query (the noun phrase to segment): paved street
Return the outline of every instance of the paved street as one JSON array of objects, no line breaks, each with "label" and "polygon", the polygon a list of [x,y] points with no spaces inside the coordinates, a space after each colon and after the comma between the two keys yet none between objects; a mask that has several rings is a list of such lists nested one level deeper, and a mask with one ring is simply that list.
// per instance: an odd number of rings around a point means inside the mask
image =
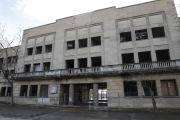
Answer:
[{"label": "paved street", "polygon": [[159,111],[155,113],[146,109],[140,110],[127,109],[119,110],[121,111],[111,109],[107,110],[95,110],[84,108],[72,108],[52,107],[44,107],[24,106],[18,106],[14,107],[6,106],[0,106],[0,120],[22,120],[26,119],[31,120],[103,120],[101,119],[110,120],[180,120],[180,111],[178,110],[173,110],[169,111],[165,110],[159,110]]}]

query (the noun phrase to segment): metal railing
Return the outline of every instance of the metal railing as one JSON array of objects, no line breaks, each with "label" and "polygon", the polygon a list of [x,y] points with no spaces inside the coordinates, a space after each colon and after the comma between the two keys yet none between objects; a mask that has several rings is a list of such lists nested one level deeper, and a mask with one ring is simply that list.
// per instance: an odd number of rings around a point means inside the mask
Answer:
[{"label": "metal railing", "polygon": [[137,71],[142,70],[140,71],[161,70],[166,70],[179,69],[180,67],[180,60],[175,60],[173,61],[155,62],[147,63],[143,63],[125,64],[119,65],[103,66],[97,67],[81,68],[63,69],[58,70],[44,71],[33,72],[25,73],[17,73],[13,75],[13,79],[17,79],[32,78],[49,78],[53,77],[58,78],[68,77],[79,76],[97,75],[110,74],[118,74],[127,72],[132,71]]}]

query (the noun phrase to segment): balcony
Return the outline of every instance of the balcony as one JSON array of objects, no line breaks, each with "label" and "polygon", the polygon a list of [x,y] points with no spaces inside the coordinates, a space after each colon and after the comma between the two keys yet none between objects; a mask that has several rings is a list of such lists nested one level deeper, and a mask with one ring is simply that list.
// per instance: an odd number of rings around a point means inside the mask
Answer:
[{"label": "balcony", "polygon": [[25,73],[17,73],[13,75],[13,79],[15,80],[36,79],[43,79],[62,78],[68,78],[79,77],[92,76],[117,75],[121,75],[125,73],[134,72],[156,72],[156,73],[158,72],[175,71],[180,70],[180,60],[176,60],[174,61],[155,62],[147,63],[128,64],[119,65],[103,66],[97,67],[83,68],[65,69],[56,70],[46,71],[33,72]]}]

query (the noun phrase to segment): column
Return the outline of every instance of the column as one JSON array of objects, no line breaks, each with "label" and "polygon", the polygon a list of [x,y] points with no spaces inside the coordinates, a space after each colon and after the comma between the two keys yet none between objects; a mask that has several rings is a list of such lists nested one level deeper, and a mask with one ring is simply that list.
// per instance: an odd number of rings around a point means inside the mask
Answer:
[{"label": "column", "polygon": [[143,95],[142,86],[143,88],[142,83],[142,81],[137,81],[138,94],[139,97],[142,97]]},{"label": "column", "polygon": [[28,85],[27,94],[27,96],[29,96],[30,90],[30,86],[32,85]]},{"label": "column", "polygon": [[75,85],[71,84],[69,86],[69,105],[73,105],[74,101],[74,86]]},{"label": "column", "polygon": [[95,83],[93,85],[93,106],[98,106],[98,85],[99,84]]}]

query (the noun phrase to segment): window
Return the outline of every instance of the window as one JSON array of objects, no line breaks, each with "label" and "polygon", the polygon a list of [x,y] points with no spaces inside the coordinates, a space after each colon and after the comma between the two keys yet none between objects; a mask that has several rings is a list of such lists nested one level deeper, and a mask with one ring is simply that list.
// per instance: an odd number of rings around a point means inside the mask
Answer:
[{"label": "window", "polygon": [[80,39],[79,42],[79,48],[87,47],[87,38],[85,39]]},{"label": "window", "polygon": [[122,54],[122,63],[125,64],[129,64],[134,63],[134,54],[133,53],[130,53],[126,54]]},{"label": "window", "polygon": [[21,85],[20,96],[25,96],[23,95],[27,96],[28,85]]},{"label": "window", "polygon": [[45,52],[48,53],[52,52],[52,45],[46,45],[45,48]]},{"label": "window", "polygon": [[25,65],[24,72],[30,72],[31,69],[31,65],[29,64],[27,65]]},{"label": "window", "polygon": [[8,63],[11,63],[11,57],[6,58],[8,59]]},{"label": "window", "polygon": [[175,80],[163,80],[161,81],[162,95],[165,96],[177,96],[177,90]]},{"label": "window", "polygon": [[124,84],[124,95],[127,96],[138,96],[137,86],[137,82],[135,81],[125,81]]},{"label": "window", "polygon": [[79,68],[82,68],[87,67],[87,58],[82,58],[84,59],[78,59],[78,64]]},{"label": "window", "polygon": [[74,68],[74,60],[66,60],[66,67],[67,69],[72,68]]},{"label": "window", "polygon": [[141,63],[146,62],[152,62],[151,57],[151,52],[149,51],[147,52],[140,52],[138,53],[139,59],[140,64]]},{"label": "window", "polygon": [[13,58],[12,62],[15,63],[17,62],[17,56],[13,56],[12,60]]},{"label": "window", "polygon": [[154,96],[158,96],[157,95],[156,82],[153,80],[149,81],[142,81],[142,86],[143,96],[151,96],[151,95],[148,89],[150,87]]},{"label": "window", "polygon": [[123,32],[125,33],[120,33],[120,41],[123,42],[132,41],[131,32]]},{"label": "window", "polygon": [[157,61],[169,61],[170,60],[169,51],[170,50],[158,50],[156,51]]},{"label": "window", "polygon": [[37,93],[38,85],[31,85],[30,87],[30,91],[29,96],[37,96]]},{"label": "window", "polygon": [[44,63],[44,71],[49,71],[50,69],[50,62],[46,62],[48,63]]},{"label": "window", "polygon": [[15,72],[16,71],[12,70],[11,69],[10,74],[14,74]]},{"label": "window", "polygon": [[71,41],[68,41],[67,44],[67,49],[75,49],[75,40]]},{"label": "window", "polygon": [[27,51],[28,55],[32,55],[33,53],[33,48],[28,48]]},{"label": "window", "polygon": [[1,96],[5,96],[6,88],[7,87],[1,87]]},{"label": "window", "polygon": [[38,46],[40,47],[36,47],[36,54],[41,54],[42,52],[42,46]]},{"label": "window", "polygon": [[136,40],[139,40],[148,39],[147,29],[143,29],[145,30],[139,30],[135,31],[136,36]]},{"label": "window", "polygon": [[96,46],[101,45],[101,36],[97,36],[99,37],[92,37],[91,40],[91,44],[92,46]]},{"label": "window", "polygon": [[101,61],[101,57],[92,57],[91,59],[92,63],[92,67],[102,66],[100,65],[102,65]]},{"label": "window", "polygon": [[11,87],[8,87],[7,90],[7,95],[5,96],[11,96]]},{"label": "window", "polygon": [[152,30],[153,38],[164,37],[165,37],[164,27],[155,27],[157,28],[152,28]]},{"label": "window", "polygon": [[48,85],[41,85],[40,90],[40,96],[41,98],[43,93],[43,97],[48,97]]},{"label": "window", "polygon": [[4,64],[3,63],[4,58],[0,58],[0,64]]},{"label": "window", "polygon": [[40,63],[36,64],[34,64],[34,71],[40,71]]}]

